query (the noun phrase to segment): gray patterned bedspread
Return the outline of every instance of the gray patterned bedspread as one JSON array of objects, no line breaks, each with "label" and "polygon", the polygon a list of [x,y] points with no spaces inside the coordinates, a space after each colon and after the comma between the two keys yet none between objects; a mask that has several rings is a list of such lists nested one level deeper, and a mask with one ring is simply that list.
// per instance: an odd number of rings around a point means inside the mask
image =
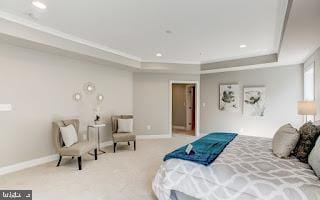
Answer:
[{"label": "gray patterned bedspread", "polygon": [[300,162],[296,158],[286,159],[281,159],[274,156],[271,149],[271,139],[239,135],[232,141],[212,164],[206,167],[189,161],[174,159],[170,159],[162,164],[155,177],[152,186],[155,193],[159,200],[166,200],[170,199],[171,191],[178,191],[198,199],[204,199],[208,200],[223,199],[249,200],[253,199],[292,200],[301,200],[305,199],[316,200],[320,200],[320,180],[315,175],[308,165]]}]

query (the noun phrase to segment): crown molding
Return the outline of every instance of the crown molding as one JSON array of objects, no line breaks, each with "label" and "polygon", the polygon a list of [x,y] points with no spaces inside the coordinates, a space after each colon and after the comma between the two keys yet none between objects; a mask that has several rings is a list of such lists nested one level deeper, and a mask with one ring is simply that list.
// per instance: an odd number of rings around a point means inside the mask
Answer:
[{"label": "crown molding", "polygon": [[278,62],[278,54],[269,54],[267,55],[263,55],[238,59],[223,61],[210,63],[202,64],[201,67],[201,71],[210,70],[222,69],[229,68],[245,66],[249,66],[261,64],[273,63]]},{"label": "crown molding", "polygon": [[46,26],[40,25],[31,21],[32,20],[27,20],[21,17],[16,16],[6,12],[0,11],[0,18],[2,18],[15,23],[34,29],[39,31],[59,37],[65,39],[82,44],[88,46],[104,51],[108,52],[131,59],[139,61],[141,61],[141,58],[122,52],[100,44],[74,36],[57,30]]},{"label": "crown molding", "polygon": [[261,69],[266,68],[283,67],[290,66],[294,66],[298,65],[303,66],[303,63],[286,63],[277,62],[273,63],[259,64],[253,65],[243,66],[224,68],[220,68],[214,69],[204,70],[200,72],[201,75],[206,74],[218,73],[229,72],[237,71],[250,70]]}]

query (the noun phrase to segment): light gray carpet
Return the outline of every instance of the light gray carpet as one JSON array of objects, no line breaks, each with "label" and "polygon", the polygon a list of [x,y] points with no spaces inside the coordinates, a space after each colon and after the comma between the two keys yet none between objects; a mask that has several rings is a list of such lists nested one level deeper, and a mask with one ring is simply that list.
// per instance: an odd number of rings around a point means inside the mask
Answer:
[{"label": "light gray carpet", "polygon": [[55,200],[59,199],[70,200],[78,200],[87,199],[94,200],[127,199],[135,200],[148,199],[156,199],[152,191],[151,184],[154,176],[162,161],[164,155],[168,152],[195,139],[194,137],[177,135],[170,139],[137,140],[137,151],[133,151],[133,144],[128,152],[128,145],[119,145],[116,154],[112,153],[112,146],[105,148],[107,154],[101,154],[96,162],[91,155],[86,156],[83,160],[83,170],[79,171],[77,167],[77,159],[67,158],[63,159],[60,167],[56,167],[56,161],[21,171],[5,175],[0,177],[0,189],[33,189],[33,199],[38,199]]}]

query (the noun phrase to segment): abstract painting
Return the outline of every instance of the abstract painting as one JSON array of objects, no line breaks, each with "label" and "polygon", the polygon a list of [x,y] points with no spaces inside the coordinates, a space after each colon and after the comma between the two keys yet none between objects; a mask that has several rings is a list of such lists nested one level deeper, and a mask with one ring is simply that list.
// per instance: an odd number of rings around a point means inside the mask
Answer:
[{"label": "abstract painting", "polygon": [[266,87],[246,87],[248,88],[244,88],[244,101],[243,110],[244,108],[243,114],[246,116],[259,116],[261,117],[265,115],[265,111],[266,107],[265,105],[266,91]]},{"label": "abstract painting", "polygon": [[238,84],[231,84],[227,85],[225,84],[221,84],[220,87],[220,102],[219,106],[220,110],[225,111],[236,112],[240,111],[239,100],[239,92],[240,92]]}]

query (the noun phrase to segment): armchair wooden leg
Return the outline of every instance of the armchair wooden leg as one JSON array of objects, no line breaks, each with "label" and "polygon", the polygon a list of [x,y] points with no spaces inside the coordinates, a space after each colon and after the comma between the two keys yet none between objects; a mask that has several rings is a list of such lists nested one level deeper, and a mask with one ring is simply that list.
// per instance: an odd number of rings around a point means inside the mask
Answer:
[{"label": "armchair wooden leg", "polygon": [[80,155],[78,158],[78,162],[79,170],[82,170],[82,159]]},{"label": "armchair wooden leg", "polygon": [[130,141],[128,141],[128,145],[130,146]]},{"label": "armchair wooden leg", "polygon": [[116,150],[116,148],[117,142],[116,144],[115,142],[113,146],[114,148],[114,154]]},{"label": "armchair wooden leg", "polygon": [[97,149],[98,148],[94,149],[95,160],[97,160],[98,156],[97,155]]},{"label": "armchair wooden leg", "polygon": [[134,141],[134,151],[136,151],[136,141]]},{"label": "armchair wooden leg", "polygon": [[56,167],[60,166],[61,160],[62,160],[62,156],[60,154],[58,162]]}]

